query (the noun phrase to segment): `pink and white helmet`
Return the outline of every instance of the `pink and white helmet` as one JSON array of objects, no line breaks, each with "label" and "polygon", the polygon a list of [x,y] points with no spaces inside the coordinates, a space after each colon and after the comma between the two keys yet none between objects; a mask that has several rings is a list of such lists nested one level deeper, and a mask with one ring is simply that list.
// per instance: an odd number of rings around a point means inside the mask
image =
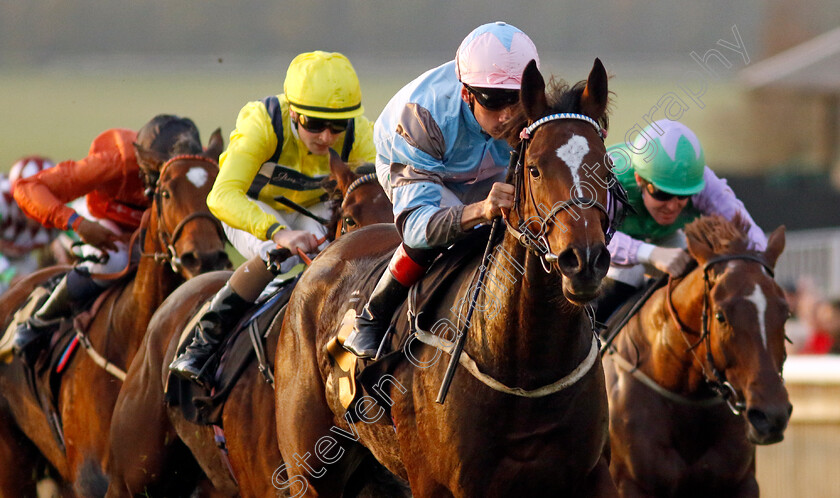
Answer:
[{"label": "pink and white helmet", "polygon": [[456,74],[462,83],[474,87],[518,90],[521,85],[522,72],[529,61],[533,59],[539,68],[539,57],[535,45],[525,33],[513,26],[500,21],[480,26],[474,30],[463,40],[456,53]]},{"label": "pink and white helmet", "polygon": [[9,181],[12,188],[18,179],[25,178],[37,174],[43,170],[48,169],[54,166],[54,163],[49,159],[39,156],[28,156],[20,159],[11,166],[9,173]]}]

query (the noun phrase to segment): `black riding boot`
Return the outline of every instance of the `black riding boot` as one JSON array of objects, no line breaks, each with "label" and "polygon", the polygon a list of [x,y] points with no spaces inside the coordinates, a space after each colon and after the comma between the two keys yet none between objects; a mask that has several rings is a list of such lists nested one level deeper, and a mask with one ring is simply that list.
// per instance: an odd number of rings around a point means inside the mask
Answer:
[{"label": "black riding boot", "polygon": [[15,354],[23,356],[29,360],[34,358],[30,347],[48,337],[55,325],[64,317],[69,316],[74,306],[88,300],[103,290],[91,280],[90,275],[82,271],[72,270],[61,279],[46,301],[27,321],[18,326],[13,343],[13,350]]},{"label": "black riding boot", "polygon": [[361,358],[374,358],[396,308],[406,299],[409,288],[400,283],[394,276],[390,269],[386,269],[376,286],[361,314],[356,317],[354,329],[345,341],[344,348]]},{"label": "black riding boot", "polygon": [[212,372],[207,367],[208,361],[216,351],[231,327],[239,320],[242,314],[253,304],[238,295],[227,282],[217,293],[214,297],[209,308],[200,318],[196,327],[196,332],[191,344],[187,346],[186,350],[170,364],[169,369],[181,378],[195,382],[204,387],[211,388],[213,381]]}]

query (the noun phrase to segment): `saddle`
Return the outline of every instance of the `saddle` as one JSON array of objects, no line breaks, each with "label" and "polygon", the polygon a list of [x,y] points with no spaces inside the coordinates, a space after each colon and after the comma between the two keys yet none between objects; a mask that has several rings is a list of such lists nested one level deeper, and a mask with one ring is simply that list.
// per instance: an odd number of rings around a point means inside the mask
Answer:
[{"label": "saddle", "polygon": [[[418,348],[417,341],[411,340],[420,329],[434,325],[421,318],[424,309],[434,309],[449,310],[442,303],[445,294],[462,274],[471,274],[470,281],[475,281],[480,263],[480,256],[484,251],[490,231],[487,226],[475,230],[466,237],[452,246],[435,261],[422,279],[411,288],[407,301],[396,310],[383,340],[382,351],[378,360],[362,360],[343,348],[343,343],[352,330],[356,316],[361,310],[390,260],[393,252],[381,256],[365,278],[351,294],[350,307],[346,310],[334,337],[328,341],[326,347],[331,364],[331,370],[327,380],[327,390],[337,394],[342,406],[346,409],[352,419],[355,415],[354,405],[362,396],[362,392],[372,397],[388,412],[391,404],[388,393],[379,388],[372,388],[383,376],[392,373],[405,358],[406,351]],[[445,317],[429,314],[429,321]]]},{"label": "saddle", "polygon": [[[270,292],[264,294],[242,318],[229,334],[212,361],[218,361],[215,371],[214,389],[210,392],[193,382],[185,380],[172,373],[168,376],[165,388],[165,400],[169,406],[179,406],[186,420],[203,425],[221,425],[224,406],[230,393],[247,368],[255,367],[259,369],[269,387],[273,389],[273,373],[265,351],[269,328],[274,319],[281,320],[287,304],[300,275],[296,274],[293,278],[282,280],[276,280],[268,287],[275,286]],[[192,340],[198,319],[210,305],[209,300],[196,312],[181,333],[176,356],[182,353]]]}]

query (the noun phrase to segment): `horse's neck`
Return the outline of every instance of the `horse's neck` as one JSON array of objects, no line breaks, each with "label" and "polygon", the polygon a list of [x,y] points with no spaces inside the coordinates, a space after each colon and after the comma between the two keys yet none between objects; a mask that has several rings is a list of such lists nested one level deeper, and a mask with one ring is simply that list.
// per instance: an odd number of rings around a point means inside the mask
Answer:
[{"label": "horse's neck", "polygon": [[533,387],[537,384],[551,382],[568,373],[586,354],[585,349],[590,347],[591,337],[588,333],[586,318],[582,309],[569,303],[562,294],[562,278],[555,272],[549,274],[544,271],[539,260],[520,245],[513,237],[506,235],[504,241],[494,250],[474,317],[472,324],[470,341],[476,341],[470,351],[475,353],[480,366],[502,381],[525,387]]},{"label": "horse's neck", "polygon": [[174,290],[181,281],[180,276],[174,274],[167,264],[157,263],[152,255],[158,253],[166,253],[165,248],[161,247],[157,235],[157,224],[152,220],[142,243],[143,253],[150,256],[141,257],[134,282],[134,286],[132,294],[135,308],[135,317],[138,323],[144,330],[154,312],[168,295]]},{"label": "horse's neck", "polygon": [[[635,329],[634,346],[639,352],[641,370],[659,384],[669,390],[686,395],[694,394],[703,388],[705,377],[700,363],[705,360],[705,343],[700,343],[694,350],[689,349],[700,339],[701,323],[701,313],[703,302],[703,278],[701,270],[695,270],[685,277],[672,291],[671,297],[676,315],[689,332],[683,332],[672,316],[669,307],[666,287],[657,292],[656,298],[647,303],[641,312],[641,330]],[[636,358],[626,357],[631,360]]]}]

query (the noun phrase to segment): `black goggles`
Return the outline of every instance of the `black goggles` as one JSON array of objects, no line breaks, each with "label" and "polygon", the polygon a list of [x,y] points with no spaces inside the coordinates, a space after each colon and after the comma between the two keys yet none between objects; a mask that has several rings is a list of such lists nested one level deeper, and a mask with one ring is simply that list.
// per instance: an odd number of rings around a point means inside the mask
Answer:
[{"label": "black goggles", "polygon": [[645,182],[645,188],[649,195],[654,199],[661,202],[666,202],[676,198],[680,201],[688,199],[691,195],[677,195],[665,192],[656,188],[653,184],[649,182]]},{"label": "black goggles", "polygon": [[496,111],[504,109],[513,105],[519,102],[519,90],[500,89],[478,88],[465,85],[467,89],[475,98],[478,103],[487,110]]},{"label": "black goggles", "polygon": [[329,128],[332,134],[338,134],[346,131],[349,125],[349,119],[339,120],[330,120],[306,116],[302,114],[298,114],[297,123],[307,131],[311,133],[320,133]]}]

